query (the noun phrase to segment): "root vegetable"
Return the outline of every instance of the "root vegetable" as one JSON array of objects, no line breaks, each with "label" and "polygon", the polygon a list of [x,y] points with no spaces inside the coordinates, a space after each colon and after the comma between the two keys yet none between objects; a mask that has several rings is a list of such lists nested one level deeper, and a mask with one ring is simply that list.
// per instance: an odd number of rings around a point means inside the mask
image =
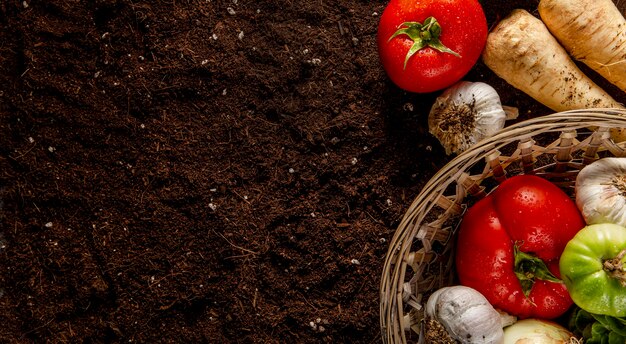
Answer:
[{"label": "root vegetable", "polygon": [[[625,107],[614,99],[580,70],[565,50],[551,34],[542,21],[523,9],[515,9],[505,18],[489,33],[482,57],[484,63],[497,75],[516,88],[522,91],[544,105],[555,111],[561,111],[591,108],[623,108]],[[616,141],[626,141],[626,130],[613,129],[612,136]]]},{"label": "root vegetable", "polygon": [[626,93],[626,20],[620,11],[612,0],[541,0],[538,6],[538,10],[542,20],[551,32],[572,57],[584,63]]}]

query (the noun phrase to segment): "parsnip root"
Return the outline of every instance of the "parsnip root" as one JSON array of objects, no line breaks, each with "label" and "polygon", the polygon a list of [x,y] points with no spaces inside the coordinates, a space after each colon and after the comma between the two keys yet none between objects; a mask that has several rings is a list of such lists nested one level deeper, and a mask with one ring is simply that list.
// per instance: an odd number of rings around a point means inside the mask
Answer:
[{"label": "parsnip root", "polygon": [[538,6],[538,10],[542,20],[552,34],[573,58],[584,63],[626,93],[626,20],[620,11],[612,0],[541,0]]},{"label": "parsnip root", "polygon": [[[505,18],[489,33],[482,57],[484,63],[497,75],[514,87],[522,91],[547,107],[557,112],[577,109],[596,108],[625,108],[622,104],[618,102],[596,84],[579,69],[565,50],[551,34],[542,21],[523,9],[516,9]],[[626,141],[626,130],[612,130],[612,137],[617,141]]]}]

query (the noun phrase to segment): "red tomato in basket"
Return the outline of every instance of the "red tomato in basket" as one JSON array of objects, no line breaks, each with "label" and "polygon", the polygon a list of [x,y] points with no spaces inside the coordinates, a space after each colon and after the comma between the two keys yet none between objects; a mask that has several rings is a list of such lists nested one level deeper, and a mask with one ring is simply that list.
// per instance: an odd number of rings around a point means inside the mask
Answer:
[{"label": "red tomato in basket", "polygon": [[559,276],[558,261],[567,243],[586,224],[572,199],[554,184],[540,177],[529,175],[519,175],[505,180],[493,192],[470,207],[463,217],[457,238],[456,257],[456,268],[461,284],[474,288],[483,294],[494,307],[524,319],[530,317],[549,319],[562,315],[573,303]]},{"label": "red tomato in basket", "polygon": [[391,0],[383,12],[378,26],[377,41],[379,56],[383,67],[390,78],[397,86],[410,92],[425,93],[443,89],[460,80],[474,66],[481,54],[486,42],[488,31],[486,17],[478,0]]}]

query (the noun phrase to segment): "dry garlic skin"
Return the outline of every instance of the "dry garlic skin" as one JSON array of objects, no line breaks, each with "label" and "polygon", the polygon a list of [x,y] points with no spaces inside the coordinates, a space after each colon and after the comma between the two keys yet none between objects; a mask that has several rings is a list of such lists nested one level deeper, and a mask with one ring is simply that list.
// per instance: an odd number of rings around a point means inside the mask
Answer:
[{"label": "dry garlic skin", "polygon": [[444,91],[435,101],[431,109],[428,120],[430,133],[436,137],[445,149],[446,154],[460,153],[466,150],[484,138],[491,136],[504,127],[506,118],[506,113],[503,108],[498,94],[490,85],[480,82],[461,81]]},{"label": "dry garlic skin", "polygon": [[499,313],[480,292],[472,288],[460,285],[456,285],[436,290],[428,299],[425,309],[426,318],[433,319],[442,325],[451,338],[462,344],[500,344],[503,336],[502,317]]},{"label": "dry garlic skin", "polygon": [[610,223],[626,226],[626,158],[608,157],[596,161],[585,167],[580,171],[576,179],[576,204],[587,224]]}]

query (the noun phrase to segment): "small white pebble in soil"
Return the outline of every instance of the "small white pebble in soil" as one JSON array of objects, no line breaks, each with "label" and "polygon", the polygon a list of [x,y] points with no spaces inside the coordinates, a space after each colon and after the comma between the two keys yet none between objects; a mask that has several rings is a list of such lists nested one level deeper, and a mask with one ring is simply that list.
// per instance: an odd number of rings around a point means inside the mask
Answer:
[{"label": "small white pebble in soil", "polygon": [[212,35],[212,39],[215,40],[219,39],[218,38],[218,37],[214,32]]},{"label": "small white pebble in soil", "polygon": [[293,168],[289,168],[288,172],[291,174],[295,173],[295,170]]},{"label": "small white pebble in soil", "polygon": [[352,165],[356,165],[358,161],[358,160],[356,157],[351,159],[351,163]]},{"label": "small white pebble in soil", "polygon": [[352,264],[356,265],[360,265],[360,261],[356,259],[352,259],[351,262]]},{"label": "small white pebble in soil", "polygon": [[310,215],[312,217],[316,217],[316,215],[313,211]]},{"label": "small white pebble in soil", "polygon": [[317,66],[321,64],[321,59],[317,58],[314,58],[311,60],[311,64]]},{"label": "small white pebble in soil", "polygon": [[387,199],[386,202],[388,206],[391,206],[392,205],[392,201],[389,199]]},{"label": "small white pebble in soil", "polygon": [[53,152],[56,150],[54,147],[50,146],[48,147],[48,151],[52,153]]},{"label": "small white pebble in soil", "polygon": [[140,128],[143,129],[145,129],[146,125],[145,127],[145,124],[141,123],[143,124],[140,124]]},{"label": "small white pebble in soil", "polygon": [[209,61],[206,59],[201,62],[202,65],[206,65]]},{"label": "small white pebble in soil", "polygon": [[318,330],[319,332],[323,332],[325,331],[325,327],[320,325],[319,327],[318,325]]},{"label": "small white pebble in soil", "polygon": [[209,203],[208,205],[211,210],[215,211],[217,208],[217,206],[213,203]]},{"label": "small white pebble in soil", "polygon": [[223,89],[222,94],[224,97],[227,93],[227,89]]},{"label": "small white pebble in soil", "polygon": [[317,326],[318,327],[316,323],[312,321],[309,324],[309,325],[313,330],[317,330]]},{"label": "small white pebble in soil", "polygon": [[28,137],[29,144],[30,143],[34,143],[34,141],[35,141],[33,137]]},{"label": "small white pebble in soil", "polygon": [[229,7],[228,6],[227,11],[230,15],[234,15],[236,14],[235,10],[231,7]]},{"label": "small white pebble in soil", "polygon": [[378,13],[377,12],[373,12],[372,15],[373,16],[378,16]]},{"label": "small white pebble in soil", "polygon": [[212,188],[208,190],[211,192],[215,192],[218,190],[216,188]]},{"label": "small white pebble in soil", "polygon": [[50,228],[54,225],[53,224],[52,222],[47,222],[45,225],[45,227]]},{"label": "small white pebble in soil", "polygon": [[262,11],[259,9],[257,9],[256,12],[258,14]]},{"label": "small white pebble in soil", "polygon": [[385,243],[386,241],[386,239],[384,238],[380,238],[379,241],[381,243]]},{"label": "small white pebble in soil", "polygon": [[23,0],[22,4],[25,9],[29,7],[29,6],[28,2],[24,1]]},{"label": "small white pebble in soil", "polygon": [[244,36],[244,32],[242,31],[240,31],[238,35],[238,39],[241,40],[243,40]]}]

